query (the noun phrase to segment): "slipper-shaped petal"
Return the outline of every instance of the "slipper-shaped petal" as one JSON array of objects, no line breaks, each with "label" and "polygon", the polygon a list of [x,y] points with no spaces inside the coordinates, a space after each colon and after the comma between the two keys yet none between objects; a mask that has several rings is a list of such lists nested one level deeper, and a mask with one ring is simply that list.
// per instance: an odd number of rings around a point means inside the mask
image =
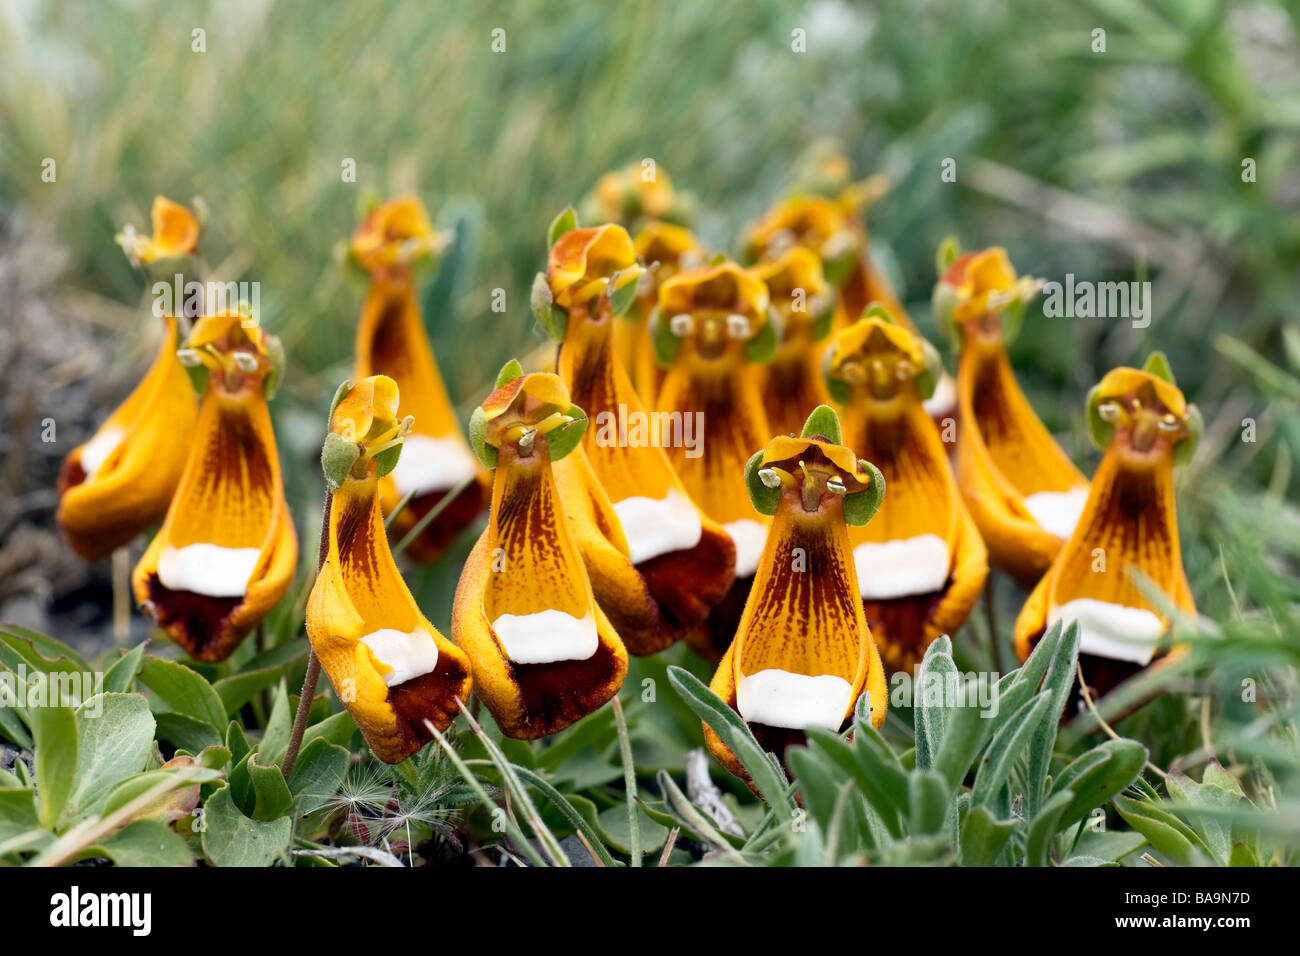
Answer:
[{"label": "slipper-shaped petal", "polygon": [[771,358],[778,335],[764,282],[735,264],[724,261],[703,269],[678,274],[660,286],[657,308],[650,321],[658,359],[667,370],[654,409],[669,421],[702,421],[708,429],[707,439],[689,445],[669,442],[668,458],[687,493],[704,514],[721,525],[736,546],[735,578],[724,600],[713,608],[705,622],[687,636],[694,649],[710,660],[719,660],[733,638],[766,538],[769,518],[755,510],[746,493],[743,470],[753,451],[771,437],[759,387],[762,363]]},{"label": "slipper-shaped petal", "polygon": [[1085,680],[1095,695],[1103,694],[1149,666],[1156,666],[1183,653],[1183,645],[1169,643],[1170,618],[1143,588],[1144,579],[1190,616],[1196,610],[1182,565],[1174,491],[1174,466],[1190,457],[1200,432],[1200,415],[1177,388],[1163,356],[1156,352],[1143,370],[1120,367],[1108,373],[1088,397],[1089,427],[1105,454],[1095,476],[1079,523],[1022,609],[1015,624],[1015,647],[1023,661],[1047,627],[1058,621],[1078,621],[1081,629],[1080,660]]},{"label": "slipper-shaped petal", "polygon": [[762,392],[768,427],[772,435],[796,435],[813,409],[831,401],[822,376],[822,357],[837,302],[836,292],[825,279],[820,261],[814,253],[802,246],[793,246],[777,258],[761,261],[749,271],[767,286],[773,308],[781,321],[782,335],[771,359],[761,370]]},{"label": "slipper-shaped petal", "polygon": [[987,552],[959,493],[940,434],[922,404],[935,386],[938,357],[932,348],[877,309],[835,337],[826,358],[826,383],[843,408],[845,444],[872,462],[884,477],[889,492],[871,523],[850,528],[849,535],[867,620],[889,670],[913,670],[932,641],[942,634],[952,635],[965,621],[987,577]]},{"label": "slipper-shaped petal", "polygon": [[384,513],[391,513],[408,494],[412,498],[393,521],[392,532],[400,539],[464,481],[471,481],[410,544],[408,552],[419,561],[437,558],[484,509],[490,489],[490,478],[473,454],[464,438],[433,353],[417,301],[412,265],[437,253],[444,241],[430,225],[423,206],[414,198],[391,200],[375,208],[354,234],[350,248],[353,259],[370,273],[371,283],[362,311],[356,338],[356,379],[382,374],[397,382],[401,400],[400,416],[414,416],[415,428],[406,438],[397,467],[379,482]]},{"label": "slipper-shaped petal", "polygon": [[181,357],[206,373],[206,384],[185,469],[162,526],[133,572],[133,591],[142,608],[195,660],[223,661],[284,595],[293,577],[298,544],[283,490],[280,464],[267,404],[267,385],[277,374],[278,345],[247,316],[236,313],[204,316],[195,325]]},{"label": "slipper-shaped petal", "polygon": [[472,660],[477,691],[505,735],[530,740],[560,731],[603,705],[619,690],[627,669],[627,651],[596,599],[552,473],[552,460],[572,452],[587,421],[581,410],[572,405],[562,381],[551,373],[536,373],[507,379],[479,408],[470,427],[478,451],[495,469],[490,523],[466,561],[457,589],[452,620],[452,635]]},{"label": "slipper-shaped petal", "polygon": [[615,352],[630,376],[637,392],[646,402],[653,403],[662,383],[664,369],[657,363],[649,330],[649,320],[658,302],[658,289],[667,281],[680,272],[702,268],[706,263],[706,253],[696,237],[684,227],[658,221],[650,223],[637,234],[634,240],[634,248],[639,259],[646,264],[646,271],[639,280],[636,299],[625,320],[616,322],[613,330]]},{"label": "slipper-shaped petal", "polygon": [[534,283],[533,305],[540,321],[561,344],[557,368],[575,402],[586,409],[592,420],[581,441],[586,457],[620,524],[627,552],[645,587],[624,597],[641,603],[639,613],[624,615],[619,625],[655,622],[653,631],[621,631],[630,649],[647,653],[667,646],[701,621],[726,594],[734,575],[735,549],[730,537],[690,499],[661,445],[652,439],[647,413],[626,372],[613,355],[612,326],[632,304],[636,281],[642,271],[629,235],[618,225],[583,230],[570,225],[552,244],[547,272]]},{"label": "slipper-shaped petal", "polygon": [[71,547],[87,561],[101,558],[162,520],[182,475],[198,415],[198,404],[188,376],[176,357],[178,321],[174,316],[165,316],[165,336],[149,370],[127,399],[107,418],[90,440],[74,449],[63,462],[58,485],[60,500],[57,519]]},{"label": "slipper-shaped petal", "polygon": [[940,325],[956,331],[961,350],[957,379],[960,420],[956,458],[957,478],[968,507],[987,546],[991,562],[1030,588],[1036,583],[1074,529],[1086,500],[1088,483],[1041,423],[1018,385],[1004,347],[1001,313],[1005,309],[1019,310],[1034,290],[1033,280],[1018,278],[1001,248],[961,255],[948,267],[935,292]]},{"label": "slipper-shaped petal", "polygon": [[[406,431],[398,417],[398,390],[393,380],[378,375],[344,387],[331,416],[331,440],[323,457],[331,487],[326,526],[328,550],[306,606],[306,629],[314,650],[339,699],[353,716],[376,757],[389,764],[405,760],[432,739],[430,724],[441,732],[449,727],[472,688],[469,657],[440,633],[423,615],[401,576],[390,549],[379,494],[381,475],[391,469]],[[345,460],[331,462],[331,452]]]},{"label": "slipper-shaped petal", "polygon": [[[859,696],[867,694],[873,726],[882,725],[887,707],[886,674],[863,612],[847,526],[869,521],[885,491],[880,473],[839,443],[839,425],[833,412],[823,405],[811,415],[801,438],[777,437],[752,458],[745,472],[755,508],[772,516],[772,523],[739,627],[709,686],[748,723],[760,743],[783,759],[787,746],[803,742],[809,726],[839,731],[851,719]],[[745,777],[738,759],[706,725],[705,738],[712,753],[735,775]]]}]

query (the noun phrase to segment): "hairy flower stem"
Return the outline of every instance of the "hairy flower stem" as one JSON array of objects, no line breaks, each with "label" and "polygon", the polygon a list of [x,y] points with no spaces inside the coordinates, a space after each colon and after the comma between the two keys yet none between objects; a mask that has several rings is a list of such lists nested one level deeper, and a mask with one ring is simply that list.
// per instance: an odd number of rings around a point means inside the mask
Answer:
[{"label": "hairy flower stem", "polygon": [[[282,767],[282,773],[287,783],[290,777],[300,749],[321,668],[320,662],[314,650],[309,650],[309,658],[291,733]],[[322,512],[322,523],[316,572],[318,576],[329,552],[329,531],[333,495],[327,491]]]}]

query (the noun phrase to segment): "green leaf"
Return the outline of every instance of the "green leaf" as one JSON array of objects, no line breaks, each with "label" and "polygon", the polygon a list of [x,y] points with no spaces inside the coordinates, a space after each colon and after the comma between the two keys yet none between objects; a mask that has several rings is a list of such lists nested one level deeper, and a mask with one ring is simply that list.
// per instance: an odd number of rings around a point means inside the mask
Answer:
[{"label": "green leaf", "polygon": [[238,672],[218,679],[212,685],[219,695],[227,716],[233,715],[244,705],[259,693],[292,674],[302,667],[308,655],[309,647],[303,642],[296,641],[276,647],[257,657]]},{"label": "green leaf", "polygon": [[0,663],[5,663],[16,670],[19,661],[25,663],[29,671],[38,671],[44,673],[72,673],[85,674],[95,672],[83,657],[74,650],[56,639],[32,630],[9,624],[0,625]]},{"label": "green leaf", "polygon": [[666,770],[660,769],[656,775],[656,779],[667,810],[679,824],[684,831],[700,841],[708,844],[720,852],[732,862],[745,863],[744,858],[739,855],[728,838],[718,831],[706,816],[687,798]]},{"label": "green leaf", "polygon": [[156,715],[156,728],[155,733],[159,740],[170,742],[175,748],[195,754],[208,747],[223,743],[221,736],[210,724],[185,714],[167,712]]},{"label": "green leaf", "polygon": [[652,311],[648,321],[648,329],[656,362],[661,368],[666,369],[672,365],[680,348],[682,340],[672,331],[670,321],[665,320],[657,305]]},{"label": "green leaf", "polygon": [[332,421],[334,413],[340,403],[352,389],[354,383],[350,380],[346,380],[338,386],[330,404],[327,419],[327,430]]},{"label": "green leaf", "polygon": [[1196,850],[1204,853],[1207,860],[1211,858],[1209,850],[1195,832],[1171,813],[1147,800],[1140,800],[1121,795],[1114,798],[1114,806],[1122,818],[1135,830],[1142,834],[1157,851],[1180,865],[1190,865],[1195,862]]},{"label": "green leaf", "polygon": [[145,819],[135,821],[105,840],[81,854],[81,858],[94,857],[107,857],[120,867],[169,867],[192,866],[195,861],[186,841],[165,824],[155,820]]},{"label": "green leaf", "polygon": [[981,762],[972,790],[972,802],[979,805],[987,805],[991,803],[1009,777],[1017,759],[1029,741],[1051,703],[1049,695],[1039,695],[1019,707],[1007,722],[1000,727],[994,736]]},{"label": "green leaf", "polygon": [[259,753],[253,753],[248,760],[246,767],[251,787],[253,802],[251,813],[253,819],[261,821],[269,821],[277,819],[286,814],[293,806],[293,797],[278,765],[265,765],[258,762]]},{"label": "green leaf", "polygon": [[1064,630],[1060,642],[1056,647],[1044,678],[1043,686],[1052,702],[1031,737],[1028,755],[1028,813],[1031,817],[1037,813],[1046,790],[1046,783],[1060,719],[1075,679],[1080,637],[1078,622],[1073,620]]},{"label": "green leaf", "polygon": [[553,246],[564,234],[577,228],[577,219],[575,209],[569,205],[554,218],[548,228],[547,239],[547,249]]},{"label": "green leaf", "polygon": [[[179,663],[156,657],[147,657],[139,675],[139,681],[156,694],[171,711],[192,717],[209,724],[219,735],[226,726],[227,718],[225,707],[219,695],[205,679],[195,671]],[[155,713],[167,712],[156,709]]]},{"label": "green leaf", "polygon": [[1062,790],[1053,795],[1031,821],[1026,843],[1025,865],[1040,867],[1050,865],[1049,854],[1053,838],[1060,828],[1058,822],[1068,806],[1073,802],[1075,795],[1071,790]]},{"label": "green leaf", "polygon": [[934,767],[944,779],[950,792],[956,792],[993,732],[994,720],[985,716],[979,708],[963,701],[964,694],[959,690],[959,699],[952,708],[947,730],[934,761]]},{"label": "green leaf", "polygon": [[668,669],[669,682],[688,705],[711,728],[738,759],[758,789],[765,803],[774,810],[783,809],[788,813],[793,809],[786,794],[786,783],[778,773],[740,716],[691,673],[680,667],[673,666]]},{"label": "green leaf", "polygon": [[14,788],[0,788],[0,846],[32,830],[42,829],[38,816],[34,788],[12,787]]},{"label": "green leaf", "polygon": [[917,691],[914,695],[914,715],[916,746],[916,768],[927,771],[934,766],[956,703],[948,699],[948,688],[955,688],[959,675],[951,655],[951,642],[947,636],[941,636],[930,644],[922,660],[916,679]]},{"label": "green leaf", "polygon": [[1176,382],[1169,362],[1164,352],[1158,350],[1151,352],[1143,366],[1143,370],[1171,384],[1176,386]]},{"label": "green leaf", "polygon": [[336,795],[346,776],[350,760],[350,752],[345,748],[331,743],[320,736],[303,746],[295,763],[288,786],[299,804],[298,811],[302,816],[311,813],[326,805]]},{"label": "green leaf", "polygon": [[235,807],[229,787],[223,787],[215,792],[204,805],[204,828],[202,832],[201,843],[204,855],[212,865],[226,867],[270,866],[288,850],[292,829],[292,818],[287,815],[273,821],[256,821],[245,816]]},{"label": "green leaf", "polygon": [[287,749],[292,727],[292,716],[286,687],[282,680],[273,699],[272,710],[257,750],[265,766],[280,763]]},{"label": "green leaf", "polygon": [[972,806],[962,823],[960,857],[962,866],[983,867],[992,866],[1016,828],[1016,820],[997,820],[987,806]]},{"label": "green leaf", "polygon": [[516,772],[524,782],[540,791],[543,797],[563,815],[578,831],[583,833],[599,859],[607,866],[620,866],[608,852],[592,824],[574,805],[539,774],[528,768],[516,765]]},{"label": "green leaf", "polygon": [[195,765],[160,768],[136,774],[122,781],[110,793],[101,811],[103,816],[108,816],[163,782],[170,779],[174,788],[165,792],[163,797],[177,789],[220,780],[223,774],[218,770]]},{"label": "green leaf", "polygon": [[[599,832],[607,844],[617,850],[624,853],[630,852],[631,843],[629,812],[624,806],[606,808],[597,815],[597,823]],[[667,839],[669,829],[649,817],[643,808],[638,806],[637,810],[640,846],[642,852],[652,852],[662,847]]]},{"label": "green leaf", "polygon": [[35,773],[39,802],[39,820],[43,828],[53,831],[75,786],[77,777],[79,740],[76,714],[72,707],[65,706],[43,706],[28,709],[35,749]]},{"label": "green leaf", "polygon": [[[809,751],[822,755],[855,781],[859,792],[876,813],[891,836],[898,838],[902,836],[902,819],[908,808],[907,783],[906,774],[896,765],[880,757],[876,750],[856,732],[852,746],[839,735],[823,729],[811,728],[807,731]],[[795,776],[802,791],[805,782],[796,770]]]},{"label": "green leaf", "polygon": [[928,834],[939,833],[947,822],[952,805],[948,789],[941,776],[933,770],[919,769],[909,776],[909,827],[912,834]]},{"label": "green leaf", "polygon": [[348,748],[357,730],[356,724],[350,713],[346,711],[341,711],[308,727],[304,733],[302,745],[304,748],[311,742],[317,739],[322,739],[336,745]]},{"label": "green leaf", "polygon": [[775,354],[782,332],[782,322],[775,310],[769,310],[769,318],[750,339],[745,342],[744,350],[747,361],[754,364],[763,364],[769,362]]},{"label": "green leaf", "polygon": [[1094,808],[1102,806],[1127,788],[1139,774],[1147,759],[1147,749],[1133,740],[1120,739],[1106,741],[1078,757],[1063,769],[1053,784],[1053,792],[1069,789],[1075,794],[1075,799],[1062,813],[1059,826],[1066,827],[1088,815]]},{"label": "green leaf", "polygon": [[103,688],[105,692],[120,693],[129,692],[140,669],[144,652],[147,642],[142,642],[133,648],[123,653],[108,669],[105,674]]},{"label": "green leaf", "polygon": [[940,243],[936,253],[936,270],[939,277],[943,276],[951,265],[961,254],[961,246],[959,240],[954,236],[946,236]]},{"label": "green leaf", "polygon": [[110,794],[122,781],[144,770],[154,749],[155,720],[145,699],[137,694],[98,694],[76,710],[78,762],[76,786],[69,796],[60,820],[66,825],[91,814],[101,813]]}]

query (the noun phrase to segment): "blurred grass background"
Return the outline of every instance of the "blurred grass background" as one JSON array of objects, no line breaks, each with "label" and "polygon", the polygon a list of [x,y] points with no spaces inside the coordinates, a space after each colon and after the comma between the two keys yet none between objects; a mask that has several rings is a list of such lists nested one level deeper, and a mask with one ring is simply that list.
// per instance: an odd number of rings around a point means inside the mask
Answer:
[{"label": "blurred grass background", "polygon": [[[1006,245],[1019,271],[1051,279],[1152,279],[1154,320],[1143,330],[1122,319],[1048,319],[1031,309],[1011,356],[1034,407],[1089,474],[1099,457],[1086,440],[1081,409],[1088,389],[1107,370],[1161,347],[1208,423],[1200,454],[1179,482],[1184,556],[1200,611],[1224,626],[1227,642],[1205,652],[1230,692],[1242,675],[1282,667],[1283,725],[1294,717],[1300,527],[1294,473],[1300,450],[1300,3],[1268,0],[1027,0],[984,2],[726,0],[614,4],[207,2],[9,3],[0,14],[0,209],[8,236],[41,236],[63,268],[41,296],[74,308],[110,368],[141,368],[151,321],[139,306],[143,282],[111,239],[125,222],[147,227],[151,197],[201,198],[211,212],[202,243],[210,278],[259,280],[264,326],[283,337],[291,362],[274,409],[302,541],[313,540],[321,483],[315,460],[329,396],[349,371],[359,292],[346,284],[333,249],[354,228],[363,191],[417,192],[459,239],[427,299],[433,344],[454,397],[468,412],[503,362],[540,344],[526,303],[530,278],[543,262],[545,225],[608,169],[650,156],[700,202],[699,232],[716,247],[736,251],[738,229],[776,199],[803,150],[827,136],[839,141],[858,173],[888,172],[896,188],[869,213],[874,252],[927,332],[935,246],[951,233],[968,246]],[[444,625],[458,566],[450,560],[412,580],[431,619]],[[1198,744],[1181,703],[1163,703],[1141,719],[1166,721],[1159,763]],[[998,613],[1008,627],[1021,598],[1003,581]],[[71,430],[92,428],[106,408],[91,406]],[[489,310],[495,287],[507,290],[508,312]],[[41,181],[43,158],[57,160],[57,183]],[[940,181],[943,159],[956,160],[956,183]],[[341,163],[355,158],[357,183],[342,182]],[[491,51],[493,29],[505,29],[506,53]],[[206,53],[192,52],[194,29],[205,30]],[[1257,422],[1256,441],[1242,441],[1244,418]],[[807,52],[792,51],[793,30],[804,30]],[[36,441],[33,425],[8,446]],[[17,422],[11,388],[4,417]]]}]

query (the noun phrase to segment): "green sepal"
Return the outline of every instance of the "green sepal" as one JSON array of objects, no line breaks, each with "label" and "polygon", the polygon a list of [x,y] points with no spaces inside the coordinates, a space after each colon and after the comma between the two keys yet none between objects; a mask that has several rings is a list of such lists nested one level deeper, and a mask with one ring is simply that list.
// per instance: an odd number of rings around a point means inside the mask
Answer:
[{"label": "green sepal", "polygon": [[535,276],[530,295],[530,307],[539,324],[554,341],[562,341],[567,331],[568,313],[555,305],[547,276],[540,272]]},{"label": "green sepal", "polygon": [[271,369],[266,376],[262,385],[264,397],[269,401],[276,393],[282,380],[286,360],[284,347],[278,336],[269,335],[265,343],[271,365]]},{"label": "green sepal", "polygon": [[761,467],[764,451],[759,451],[752,456],[747,463],[745,470],[745,480],[751,502],[756,510],[765,515],[771,516],[776,514],[781,492],[780,487],[770,488],[763,483],[758,473]]},{"label": "green sepal", "polygon": [[768,320],[757,333],[745,342],[744,351],[748,361],[757,364],[765,363],[771,360],[775,353],[783,330],[783,323],[777,312],[773,309],[769,308]]},{"label": "green sepal", "polygon": [[873,301],[865,307],[858,321],[874,318],[880,319],[888,324],[893,325],[897,324],[893,316],[884,305],[877,301]]},{"label": "green sepal", "polygon": [[1086,402],[1087,425],[1089,434],[1095,446],[1100,450],[1104,451],[1109,445],[1114,433],[1114,425],[1105,421],[1100,415],[1099,411],[1100,403],[1100,385],[1096,385],[1089,392]]},{"label": "green sepal", "polygon": [[933,396],[936,385],[944,370],[941,357],[935,347],[928,340],[920,339],[923,356],[924,370],[914,379],[917,391],[922,400],[927,400]]},{"label": "green sepal", "polygon": [[724,264],[728,261],[728,256],[723,252],[718,252],[711,257],[708,262],[708,266],[712,267]]},{"label": "green sepal", "polygon": [[1162,351],[1156,350],[1149,355],[1143,367],[1144,371],[1157,377],[1176,387],[1176,381],[1166,355]]},{"label": "green sepal", "polygon": [[499,389],[506,384],[515,379],[523,376],[524,372],[521,365],[517,359],[511,359],[502,367],[495,381],[494,390]]},{"label": "green sepal", "polygon": [[357,219],[365,221],[382,202],[382,195],[372,186],[366,186],[360,192],[357,203]]},{"label": "green sepal", "polygon": [[206,394],[211,371],[207,366],[200,364],[193,366],[182,366],[196,395],[201,398]]},{"label": "green sepal", "polygon": [[840,422],[835,411],[827,405],[820,405],[815,408],[806,421],[801,434],[802,438],[807,439],[819,437],[837,445],[842,443],[842,434]]},{"label": "green sepal", "polygon": [[486,442],[486,436],[488,421],[485,411],[480,407],[475,407],[468,424],[468,435],[470,444],[476,455],[486,468],[493,469],[497,466],[498,450]]},{"label": "green sepal", "polygon": [[829,295],[830,303],[811,323],[811,334],[814,341],[820,341],[826,338],[831,332],[839,293],[833,292]]},{"label": "green sepal", "polygon": [[823,380],[832,398],[842,406],[848,406],[852,399],[852,387],[849,383],[839,379],[832,378],[830,374],[830,368],[832,357],[831,349],[826,349],[823,354],[821,365],[821,369]]},{"label": "green sepal", "polygon": [[951,265],[961,255],[961,248],[959,240],[954,236],[948,236],[941,241],[936,251],[936,268],[938,276],[941,280]]},{"label": "green sepal", "polygon": [[573,206],[568,206],[554,218],[548,228],[547,241],[547,248],[554,246],[558,239],[568,232],[577,228],[577,217]]},{"label": "green sepal", "polygon": [[375,455],[378,477],[383,478],[392,472],[398,462],[403,445],[401,441]]},{"label": "green sepal", "polygon": [[344,380],[338,387],[330,403],[327,422],[332,423],[333,416],[339,404],[353,388],[354,384],[351,380]]},{"label": "green sepal", "polygon": [[326,435],[321,454],[321,465],[330,493],[336,492],[347,479],[354,464],[359,456],[359,448],[355,442],[349,441],[331,430]]},{"label": "green sepal", "polygon": [[639,281],[626,282],[621,288],[613,288],[618,277],[617,272],[609,278],[607,286],[612,315],[616,317],[627,315],[635,301]]},{"label": "green sepal", "polygon": [[573,418],[572,422],[556,427],[546,434],[545,438],[552,462],[560,460],[570,454],[579,443],[588,425],[588,419],[585,412],[576,405],[571,405],[566,414]]},{"label": "green sepal", "polygon": [[880,471],[871,463],[865,460],[859,460],[859,467],[870,475],[870,485],[862,491],[846,495],[843,504],[843,510],[846,522],[851,525],[858,526],[867,524],[878,510],[885,493],[885,481]]},{"label": "green sepal", "polygon": [[1194,404],[1190,404],[1187,408],[1185,419],[1190,434],[1175,444],[1173,450],[1174,464],[1180,466],[1188,464],[1194,455],[1204,428],[1203,419],[1198,407]]},{"label": "green sepal", "polygon": [[1010,344],[1017,338],[1021,328],[1027,303],[1023,299],[1017,298],[1006,305],[1000,314],[1001,336],[1004,344]]},{"label": "green sepal", "polygon": [[826,280],[837,290],[842,288],[849,278],[857,261],[857,251],[850,247],[835,257],[823,262],[823,270]]},{"label": "green sepal", "polygon": [[649,329],[656,361],[660,367],[666,369],[671,366],[680,348],[681,340],[672,333],[669,323],[662,320],[661,310],[657,307],[652,311],[649,321]]},{"label": "green sepal", "polygon": [[958,297],[950,285],[941,281],[935,285],[932,297],[932,312],[937,326],[949,340],[954,353],[960,352],[962,348],[962,331],[954,316]]}]

